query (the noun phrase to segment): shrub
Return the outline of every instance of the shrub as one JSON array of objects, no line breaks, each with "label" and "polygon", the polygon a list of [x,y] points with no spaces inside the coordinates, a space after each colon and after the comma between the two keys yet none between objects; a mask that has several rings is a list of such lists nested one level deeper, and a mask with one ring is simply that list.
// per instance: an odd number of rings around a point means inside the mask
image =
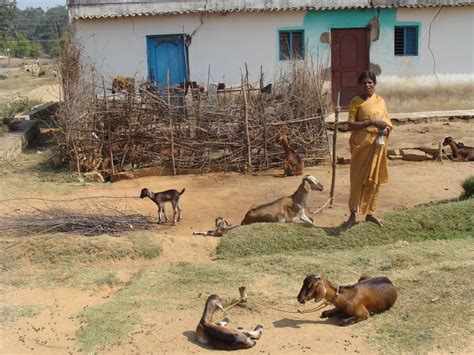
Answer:
[{"label": "shrub", "polygon": [[465,179],[461,185],[463,187],[464,191],[464,196],[465,198],[469,198],[473,196],[474,192],[474,175],[472,175]]},{"label": "shrub", "polygon": [[11,121],[15,115],[21,112],[25,111],[30,110],[35,106],[41,103],[40,101],[36,100],[32,100],[26,97],[13,101],[12,101],[5,105],[0,105],[0,125],[8,127]]}]

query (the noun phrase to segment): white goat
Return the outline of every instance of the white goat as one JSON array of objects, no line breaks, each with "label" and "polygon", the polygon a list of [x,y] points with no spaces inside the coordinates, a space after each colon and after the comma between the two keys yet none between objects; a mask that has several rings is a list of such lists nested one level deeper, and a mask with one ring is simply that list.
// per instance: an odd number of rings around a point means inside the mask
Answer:
[{"label": "white goat", "polygon": [[309,191],[312,190],[323,191],[324,189],[323,185],[314,177],[310,175],[306,175],[302,180],[302,182],[293,195],[281,198],[269,203],[264,204],[250,209],[245,216],[241,223],[241,225],[263,222],[292,222],[297,217],[302,221],[313,226],[313,222],[305,213],[304,208]]}]

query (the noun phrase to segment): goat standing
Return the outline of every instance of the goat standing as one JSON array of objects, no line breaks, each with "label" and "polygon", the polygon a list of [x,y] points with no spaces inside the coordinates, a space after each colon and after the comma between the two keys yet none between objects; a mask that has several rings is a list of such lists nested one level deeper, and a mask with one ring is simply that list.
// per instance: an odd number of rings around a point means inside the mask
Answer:
[{"label": "goat standing", "polygon": [[261,222],[293,222],[294,218],[297,217],[304,222],[313,226],[313,222],[305,213],[304,208],[309,191],[313,190],[322,191],[324,190],[323,185],[314,177],[310,175],[306,175],[293,195],[281,198],[269,203],[264,204],[250,209],[246,214],[241,223],[243,225]]},{"label": "goat standing", "polygon": [[164,203],[169,201],[172,205],[173,211],[173,221],[172,226],[176,225],[176,222],[180,220],[181,210],[179,203],[179,197],[184,193],[185,189],[184,187],[180,193],[176,189],[172,189],[156,193],[153,192],[146,188],[143,188],[141,191],[140,198],[144,198],[147,197],[157,204],[158,208],[158,224],[162,223],[161,217],[161,213],[163,213],[165,222],[168,222],[168,218],[165,212]]},{"label": "goat standing", "polygon": [[220,309],[224,311],[220,298],[216,295],[210,295],[207,299],[202,317],[196,329],[197,341],[203,344],[207,344],[216,349],[227,350],[247,349],[252,347],[256,344],[256,340],[261,337],[263,327],[261,325],[257,325],[254,331],[246,331],[242,329],[232,330],[225,327],[228,322],[228,318],[216,324],[212,322],[212,317],[216,310]]},{"label": "goat standing", "polygon": [[284,173],[287,176],[293,176],[302,175],[304,166],[303,161],[300,157],[294,150],[289,147],[289,140],[286,134],[280,133],[275,141],[283,147],[285,153],[283,165]]},{"label": "goat standing", "polygon": [[325,279],[314,275],[309,275],[304,280],[303,285],[297,297],[300,304],[313,299],[317,302],[324,298],[336,307],[331,310],[325,311],[321,314],[321,318],[327,318],[342,313],[348,316],[340,321],[340,325],[344,326],[365,320],[372,314],[382,312],[389,309],[396,302],[397,296],[397,291],[391,282],[387,277],[380,277],[370,278],[365,276],[360,278],[356,284],[345,286],[337,286]]}]

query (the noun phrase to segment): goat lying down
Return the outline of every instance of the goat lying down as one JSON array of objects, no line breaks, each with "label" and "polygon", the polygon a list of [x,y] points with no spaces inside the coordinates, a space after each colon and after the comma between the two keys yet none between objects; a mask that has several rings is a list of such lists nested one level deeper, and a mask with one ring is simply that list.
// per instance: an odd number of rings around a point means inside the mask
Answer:
[{"label": "goat lying down", "polygon": [[474,147],[465,146],[464,144],[455,142],[453,138],[451,136],[447,136],[444,140],[442,144],[443,144],[443,146],[449,145],[452,151],[453,160],[458,162],[465,161],[474,161]]},{"label": "goat lying down", "polygon": [[281,198],[269,203],[264,204],[250,209],[246,214],[241,223],[243,225],[262,222],[293,222],[296,217],[300,220],[308,224],[313,225],[313,221],[305,214],[304,207],[310,190],[324,191],[323,185],[314,177],[310,175],[306,175],[293,195]]},{"label": "goat lying down", "polygon": [[180,196],[184,193],[185,189],[184,187],[181,192],[176,191],[178,190],[172,189],[155,193],[150,190],[144,187],[141,191],[140,198],[149,197],[158,207],[158,224],[162,223],[161,214],[163,214],[165,222],[168,222],[168,218],[165,212],[164,203],[167,202],[171,202],[173,211],[173,221],[172,226],[176,225],[176,222],[181,219],[181,209],[179,204],[179,200]]},{"label": "goat lying down", "polygon": [[232,330],[225,327],[228,322],[228,318],[218,323],[212,323],[212,317],[216,310],[220,309],[224,311],[220,298],[215,294],[209,296],[206,302],[203,314],[199,323],[196,329],[197,341],[203,344],[207,344],[216,349],[227,350],[247,349],[252,347],[256,344],[256,340],[261,337],[263,327],[261,325],[257,325],[254,331],[246,331],[240,328]]},{"label": "goat lying down", "polygon": [[335,306],[334,309],[322,312],[321,318],[327,318],[339,314],[344,314],[348,316],[340,321],[340,325],[345,326],[368,319],[369,315],[385,311],[392,307],[397,298],[397,291],[391,282],[387,277],[380,277],[370,278],[366,276],[361,277],[358,282],[352,285],[344,286],[336,286],[328,280],[319,276],[309,275],[304,280],[303,285],[297,297],[299,303],[304,303],[312,299],[318,302],[324,298]]},{"label": "goat lying down", "polygon": [[193,235],[211,236],[216,237],[221,237],[230,230],[235,228],[239,226],[240,225],[230,225],[228,221],[225,218],[221,217],[217,217],[215,220],[215,228],[214,230],[210,230],[206,232],[193,232]]}]

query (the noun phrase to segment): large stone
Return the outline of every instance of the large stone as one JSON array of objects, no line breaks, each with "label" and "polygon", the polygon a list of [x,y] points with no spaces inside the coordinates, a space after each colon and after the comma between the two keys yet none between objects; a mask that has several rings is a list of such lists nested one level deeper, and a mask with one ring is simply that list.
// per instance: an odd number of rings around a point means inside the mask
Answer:
[{"label": "large stone", "polygon": [[419,150],[415,149],[403,149],[402,151],[401,149],[402,160],[409,161],[422,161],[430,159],[425,153]]},{"label": "large stone", "polygon": [[84,177],[87,181],[92,182],[104,183],[105,181],[105,180],[101,173],[100,173],[96,171],[91,171],[93,172],[88,172],[84,173]]}]

